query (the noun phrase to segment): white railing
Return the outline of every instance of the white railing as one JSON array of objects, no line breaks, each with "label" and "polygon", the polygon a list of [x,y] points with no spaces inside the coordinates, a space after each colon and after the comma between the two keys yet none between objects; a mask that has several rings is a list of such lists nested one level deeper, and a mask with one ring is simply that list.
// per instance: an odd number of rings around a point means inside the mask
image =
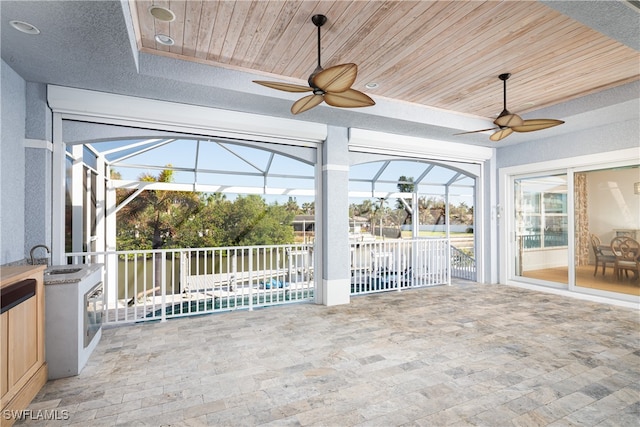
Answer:
[{"label": "white railing", "polygon": [[475,281],[476,279],[476,263],[473,257],[464,251],[452,245],[451,248],[451,271],[452,277]]},{"label": "white railing", "polygon": [[[308,244],[261,246],[70,253],[66,254],[70,264],[84,264],[103,263],[105,268],[104,311],[104,323],[120,323],[162,320],[169,318],[218,312],[313,300],[315,288],[313,246]],[[451,283],[451,259],[448,239],[417,239],[351,243],[351,294],[353,295]]]},{"label": "white railing", "polygon": [[418,287],[451,284],[450,253],[450,244],[448,239],[417,239],[413,240],[390,240],[371,242],[351,243],[351,295],[399,290],[403,288]]},{"label": "white railing", "polygon": [[117,323],[146,321],[240,309],[251,309],[264,306],[314,300],[313,261],[313,247],[309,245],[274,245],[268,246],[184,249],[67,253],[72,264],[105,263],[104,318],[105,323]]}]

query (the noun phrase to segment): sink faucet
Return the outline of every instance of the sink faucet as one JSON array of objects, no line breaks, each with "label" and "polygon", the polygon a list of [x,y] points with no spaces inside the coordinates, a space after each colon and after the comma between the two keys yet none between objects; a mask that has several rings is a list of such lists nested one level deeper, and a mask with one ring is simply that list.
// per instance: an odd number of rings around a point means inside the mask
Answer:
[{"label": "sink faucet", "polygon": [[41,248],[40,247],[45,249],[47,253],[50,253],[50,250],[46,245],[42,244],[38,244],[40,245],[35,245],[35,246],[31,248],[30,253],[31,265],[34,265],[34,252],[37,248]]}]

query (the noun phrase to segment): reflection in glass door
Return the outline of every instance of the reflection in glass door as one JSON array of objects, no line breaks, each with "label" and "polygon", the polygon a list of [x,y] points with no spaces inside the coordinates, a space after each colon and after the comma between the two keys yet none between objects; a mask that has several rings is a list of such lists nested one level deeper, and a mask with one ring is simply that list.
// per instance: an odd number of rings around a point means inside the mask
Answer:
[{"label": "reflection in glass door", "polygon": [[568,253],[567,178],[566,174],[517,179],[514,181],[515,207],[515,275],[555,283],[568,284]]}]

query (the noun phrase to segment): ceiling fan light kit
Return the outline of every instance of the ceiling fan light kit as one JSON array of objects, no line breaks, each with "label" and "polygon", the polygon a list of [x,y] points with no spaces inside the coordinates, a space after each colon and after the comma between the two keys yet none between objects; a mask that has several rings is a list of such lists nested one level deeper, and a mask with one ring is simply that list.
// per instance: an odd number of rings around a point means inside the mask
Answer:
[{"label": "ceiling fan light kit", "polygon": [[553,119],[533,119],[523,120],[519,115],[509,112],[507,108],[507,102],[506,83],[512,74],[504,73],[497,77],[503,81],[503,110],[492,123],[498,127],[455,134],[458,135],[483,132],[494,130],[496,131],[488,138],[492,141],[499,141],[505,138],[514,132],[530,132],[544,129],[559,125],[564,123],[564,121]]},{"label": "ceiling fan light kit", "polygon": [[366,94],[351,88],[357,78],[357,65],[352,63],[337,65],[323,70],[321,64],[321,28],[327,21],[326,16],[318,14],[311,18],[312,22],[317,28],[317,54],[318,60],[317,67],[308,79],[308,87],[289,83],[265,81],[253,81],[256,83],[274,89],[290,92],[312,92],[312,94],[304,97],[295,102],[291,108],[292,114],[298,114],[308,110],[324,102],[331,106],[343,108],[355,108],[375,105],[374,101]]}]

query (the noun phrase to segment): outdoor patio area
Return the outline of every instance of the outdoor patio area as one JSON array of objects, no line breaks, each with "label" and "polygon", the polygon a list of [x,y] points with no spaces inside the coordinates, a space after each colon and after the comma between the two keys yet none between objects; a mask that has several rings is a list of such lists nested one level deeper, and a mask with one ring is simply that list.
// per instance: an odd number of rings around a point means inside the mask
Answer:
[{"label": "outdoor patio area", "polygon": [[223,426],[288,425],[346,426],[357,425],[392,426],[402,425],[563,426],[637,426],[640,419],[640,317],[636,310],[500,285],[485,285],[456,280],[450,285],[355,297],[350,304],[330,307],[305,303],[106,328],[100,343],[80,376],[48,382],[29,407],[34,417],[40,409],[69,420],[42,421],[22,420],[19,425],[78,425]]}]

